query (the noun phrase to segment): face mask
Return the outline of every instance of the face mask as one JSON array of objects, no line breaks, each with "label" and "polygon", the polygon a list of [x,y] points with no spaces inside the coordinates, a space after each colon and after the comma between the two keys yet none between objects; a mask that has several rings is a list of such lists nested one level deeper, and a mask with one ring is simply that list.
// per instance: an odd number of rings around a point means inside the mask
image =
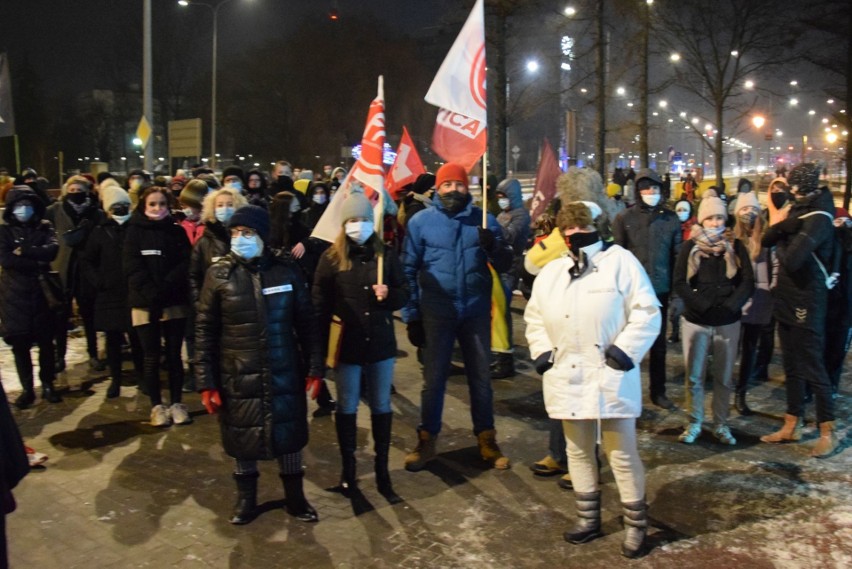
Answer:
[{"label": "face mask", "polygon": [[776,209],[780,209],[784,206],[788,199],[788,195],[784,192],[774,192],[770,194],[770,198],[773,204]]},{"label": "face mask", "polygon": [[244,259],[249,260],[259,256],[263,250],[263,244],[258,236],[248,237],[241,235],[236,237],[231,237],[231,249],[235,254]]},{"label": "face mask", "polygon": [[13,209],[13,213],[17,220],[22,223],[25,223],[30,220],[34,212],[33,207],[28,205],[18,205]]},{"label": "face mask", "polygon": [[215,217],[219,222],[224,224],[228,222],[232,216],[234,212],[234,208],[232,207],[223,206],[215,208]]},{"label": "face mask", "polygon": [[120,215],[114,215],[116,214],[112,215],[112,219],[116,221],[119,225],[123,225],[130,217],[130,214]]},{"label": "face mask", "polygon": [[146,210],[145,214],[147,218],[152,220],[157,221],[164,219],[169,213],[169,209],[164,208],[155,213],[150,213]]},{"label": "face mask", "polygon": [[113,205],[110,209],[111,214],[112,213],[113,217],[118,216],[129,215],[130,211],[129,212],[130,208],[129,204],[121,203]]},{"label": "face mask", "polygon": [[298,199],[294,198],[293,198],[290,205],[290,211],[291,213],[295,213],[299,212],[301,208]]},{"label": "face mask", "polygon": [[445,194],[440,194],[439,198],[443,206],[452,216],[459,212],[466,206],[470,199],[470,195],[459,191],[452,191]]},{"label": "face mask", "polygon": [[332,170],[328,169],[326,170],[324,170],[324,174],[326,177],[330,177],[332,173]]},{"label": "face mask", "polygon": [[678,217],[678,218],[682,223],[687,221],[688,220],[690,216],[690,212],[681,210],[676,212]]},{"label": "face mask", "polygon": [[287,180],[291,180],[289,176],[282,175],[277,177],[277,181],[279,185],[281,185],[285,184],[285,179]]},{"label": "face mask", "polygon": [[579,256],[582,249],[596,243],[600,240],[599,233],[596,231],[586,233],[584,232],[575,233],[565,239],[575,257]]},{"label": "face mask", "polygon": [[184,215],[185,215],[186,219],[193,221],[197,220],[199,216],[192,208],[188,208],[188,207],[181,210]]},{"label": "face mask", "polygon": [[738,215],[738,220],[743,224],[748,227],[753,227],[757,217],[757,214],[753,212],[749,213],[745,213]]},{"label": "face mask", "polygon": [[82,205],[86,203],[88,199],[88,192],[77,192],[75,193],[70,193],[66,195],[66,199],[72,203],[78,205]]},{"label": "face mask", "polygon": [[326,203],[327,199],[325,194],[314,194],[312,198],[313,202],[320,205]]},{"label": "face mask", "polygon": [[138,191],[142,184],[142,180],[136,178],[131,180],[129,184],[129,188],[134,191]]},{"label": "face mask", "polygon": [[722,236],[725,230],[724,224],[723,226],[714,228],[707,228],[702,226],[704,232],[709,238],[714,240]]},{"label": "face mask", "polygon": [[498,199],[498,206],[499,206],[501,210],[505,210],[509,209],[510,204],[510,200],[507,198],[502,198]]},{"label": "face mask", "polygon": [[345,225],[345,232],[348,237],[358,245],[362,245],[373,233],[374,226],[372,222],[368,221],[359,221],[357,222],[347,222]]},{"label": "face mask", "polygon": [[236,181],[232,181],[225,185],[228,187],[234,188],[236,190],[242,192],[243,188],[243,185],[241,181],[237,180]]},{"label": "face mask", "polygon": [[641,197],[643,202],[650,207],[654,207],[657,206],[661,199],[661,194],[654,194],[648,195],[642,194]]}]

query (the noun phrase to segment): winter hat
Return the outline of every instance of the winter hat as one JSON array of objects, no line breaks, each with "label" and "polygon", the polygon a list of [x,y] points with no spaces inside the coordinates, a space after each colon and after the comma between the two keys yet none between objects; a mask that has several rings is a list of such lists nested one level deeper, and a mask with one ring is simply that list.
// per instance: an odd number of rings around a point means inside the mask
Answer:
[{"label": "winter hat", "polygon": [[461,181],[467,187],[469,184],[467,173],[463,166],[457,163],[448,162],[441,166],[436,175],[435,187],[438,188],[445,182],[452,181]]},{"label": "winter hat", "polygon": [[727,220],[727,210],[722,200],[717,197],[706,197],[701,200],[699,207],[697,219],[699,224],[708,218],[715,215],[721,215]]},{"label": "winter hat", "polygon": [[260,237],[265,242],[268,240],[270,228],[270,220],[268,212],[261,207],[252,205],[247,205],[236,210],[228,223],[229,228],[240,226],[247,227],[255,230]]},{"label": "winter hat", "polygon": [[299,176],[299,179],[306,179],[310,181],[312,181],[314,177],[314,174],[312,170],[302,170]]},{"label": "winter hat", "polygon": [[594,228],[594,220],[593,213],[587,203],[578,201],[565,204],[561,208],[557,217],[557,224],[561,232],[573,228]]},{"label": "winter hat", "polygon": [[207,183],[199,179],[194,179],[189,181],[180,193],[179,198],[180,202],[189,206],[200,209],[202,207],[202,203],[209,190]]},{"label": "winter hat", "polygon": [[691,202],[686,199],[682,198],[676,202],[674,210],[676,212],[680,209],[686,208],[690,215],[691,216],[693,209]]},{"label": "winter hat", "polygon": [[61,193],[64,197],[68,192],[68,188],[72,185],[80,185],[86,188],[87,191],[91,191],[92,185],[88,178],[80,175],[73,175],[68,178],[62,188]]},{"label": "winter hat", "polygon": [[15,185],[7,192],[6,197],[5,208],[3,212],[3,219],[8,223],[13,219],[14,215],[13,213],[15,205],[22,200],[29,200],[33,207],[35,213],[39,219],[43,218],[46,207],[44,203],[32,189],[26,185]]},{"label": "winter hat", "polygon": [[430,172],[426,172],[419,175],[413,184],[411,192],[418,194],[423,194],[435,187],[436,176]]},{"label": "winter hat", "polygon": [[347,173],[346,169],[342,167],[336,167],[332,172],[331,177],[332,179],[336,179],[338,173],[342,173],[345,176]]},{"label": "winter hat", "polygon": [[786,180],[791,187],[791,191],[799,195],[805,195],[819,190],[819,181],[820,169],[815,163],[803,163],[794,167],[790,172]]},{"label": "winter hat", "polygon": [[122,203],[130,205],[131,201],[128,193],[124,189],[117,185],[108,185],[101,188],[100,193],[103,203],[103,209],[108,212],[113,205]]},{"label": "winter hat", "polygon": [[636,176],[635,185],[637,190],[645,189],[653,185],[662,186],[663,182],[658,173],[652,169],[648,168],[640,169]]},{"label": "winter hat", "polygon": [[351,219],[358,218],[365,218],[372,222],[373,220],[373,207],[369,200],[362,193],[356,192],[351,192],[345,199],[341,207],[341,216],[340,218],[343,223]]},{"label": "winter hat", "polygon": [[244,171],[241,167],[237,166],[229,166],[223,170],[221,179],[224,180],[230,176],[237,176],[244,184],[245,180],[245,176]]},{"label": "winter hat", "polygon": [[757,208],[760,211],[760,205],[757,197],[754,192],[743,192],[737,196],[735,205],[737,214],[741,209],[750,206]]},{"label": "winter hat", "polygon": [[115,179],[112,173],[111,173],[107,171],[103,171],[98,173],[96,178],[97,182],[98,185],[102,184],[105,180],[110,179]]},{"label": "winter hat", "polygon": [[309,179],[303,178],[299,177],[293,184],[294,189],[304,195],[306,194],[311,180]]},{"label": "winter hat", "polygon": [[622,188],[618,183],[610,182],[606,188],[606,193],[608,197],[612,198],[618,195],[622,195]]},{"label": "winter hat", "polygon": [[135,176],[141,176],[146,181],[150,181],[151,177],[149,173],[142,169],[132,169],[128,174],[128,178]]}]

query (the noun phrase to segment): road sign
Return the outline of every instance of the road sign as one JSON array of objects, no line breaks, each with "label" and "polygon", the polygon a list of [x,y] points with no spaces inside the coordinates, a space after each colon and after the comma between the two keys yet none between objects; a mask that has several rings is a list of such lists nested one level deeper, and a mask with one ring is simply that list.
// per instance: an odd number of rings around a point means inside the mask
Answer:
[{"label": "road sign", "polygon": [[606,148],[605,149],[605,154],[616,154],[620,153],[620,148],[618,147],[608,147]]},{"label": "road sign", "polygon": [[148,142],[152,133],[152,128],[146,117],[143,115],[141,118],[136,131],[136,137],[141,140],[141,146],[143,149],[147,148]]},{"label": "road sign", "polygon": [[201,149],[202,127],[200,118],[189,119],[169,121],[168,126],[169,148],[169,155],[172,157],[201,157]]}]

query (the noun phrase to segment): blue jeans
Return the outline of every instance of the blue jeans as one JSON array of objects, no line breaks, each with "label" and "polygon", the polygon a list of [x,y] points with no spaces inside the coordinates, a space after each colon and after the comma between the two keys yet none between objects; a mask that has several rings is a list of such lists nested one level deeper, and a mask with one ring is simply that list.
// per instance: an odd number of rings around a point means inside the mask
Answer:
[{"label": "blue jeans", "polygon": [[469,391],[474,435],[494,428],[493,395],[490,374],[490,313],[459,319],[434,318],[424,313],[423,322],[426,340],[424,348],[424,386],[421,393],[421,424],[419,428],[436,436],[441,430],[443,405],[454,342],[457,338],[462,352]]},{"label": "blue jeans", "polygon": [[382,414],[391,412],[391,386],[393,377],[395,358],[388,359],[365,365],[352,364],[340,362],[335,370],[335,379],[337,390],[337,412],[344,414],[356,414],[360,398],[362,369],[366,378],[367,398],[372,414]]}]

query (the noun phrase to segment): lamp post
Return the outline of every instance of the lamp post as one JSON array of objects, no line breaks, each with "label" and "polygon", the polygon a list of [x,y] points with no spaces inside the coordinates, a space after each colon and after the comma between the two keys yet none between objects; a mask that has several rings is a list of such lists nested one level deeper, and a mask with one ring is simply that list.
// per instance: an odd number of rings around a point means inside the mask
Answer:
[{"label": "lamp post", "polygon": [[[760,135],[761,130],[765,124],[766,120],[763,116],[759,115],[755,115],[752,119],[752,123],[755,127]],[[767,156],[767,170],[769,170],[769,155],[771,151],[768,151]],[[758,163],[759,165],[759,158]]]},{"label": "lamp post", "polygon": [[209,163],[210,167],[215,169],[217,160],[216,147],[217,87],[217,53],[218,15],[220,8],[234,0],[224,0],[214,5],[197,2],[192,2],[188,0],[179,0],[178,4],[183,7],[194,6],[203,6],[211,10],[213,18],[212,60],[211,112],[211,138],[210,159]]},{"label": "lamp post", "polygon": [[[152,61],[152,11],[151,0],[144,0],[143,7],[143,115],[149,124],[153,126]],[[144,154],[144,161],[143,166],[146,170],[151,171],[153,163],[151,158],[153,154],[153,138],[149,135],[146,146],[143,148]]]}]

